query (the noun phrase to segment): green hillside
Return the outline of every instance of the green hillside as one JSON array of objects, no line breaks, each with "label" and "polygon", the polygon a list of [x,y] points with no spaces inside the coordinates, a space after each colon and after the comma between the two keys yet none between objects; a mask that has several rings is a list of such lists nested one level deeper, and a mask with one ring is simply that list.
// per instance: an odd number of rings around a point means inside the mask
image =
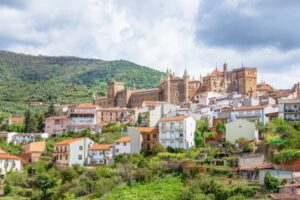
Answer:
[{"label": "green hillside", "polygon": [[[123,81],[127,87],[146,88],[154,87],[158,85],[161,74],[161,72],[123,60],[111,61],[107,61],[92,59],[86,59],[74,57],[64,57],[34,56],[3,51],[0,51],[0,112],[7,112],[18,115],[23,113],[28,106],[28,102],[33,102],[37,101],[47,103],[53,100],[57,103],[66,103],[89,102],[94,92],[104,95],[106,90],[106,82],[112,80]],[[44,107],[36,107],[33,109],[44,109]]]}]

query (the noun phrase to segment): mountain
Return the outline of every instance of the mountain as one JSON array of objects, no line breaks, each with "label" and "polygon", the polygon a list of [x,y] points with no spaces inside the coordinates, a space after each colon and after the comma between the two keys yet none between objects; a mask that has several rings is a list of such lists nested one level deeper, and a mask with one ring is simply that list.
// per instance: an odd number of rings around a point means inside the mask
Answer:
[{"label": "mountain", "polygon": [[93,59],[87,59],[75,57],[57,56],[59,57],[41,56],[35,56],[15,53],[4,51],[0,51],[0,112],[8,112],[14,114],[22,114],[28,107],[28,102],[41,102],[48,103],[53,100],[56,103],[67,103],[90,102],[93,93],[96,92],[104,95],[106,90],[106,81],[115,80],[124,82],[126,87],[147,88],[156,87],[162,74],[159,71],[124,60],[108,61]]}]

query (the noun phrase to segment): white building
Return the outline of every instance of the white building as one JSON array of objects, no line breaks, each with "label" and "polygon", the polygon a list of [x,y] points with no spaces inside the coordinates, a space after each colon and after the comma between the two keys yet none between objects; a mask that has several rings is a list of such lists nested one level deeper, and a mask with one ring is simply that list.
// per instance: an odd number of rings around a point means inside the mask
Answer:
[{"label": "white building", "polygon": [[226,141],[228,141],[231,143],[235,143],[238,139],[243,138],[247,141],[258,140],[258,130],[255,124],[246,120],[245,120],[240,119],[233,122],[227,123],[226,126],[226,136],[225,134]]},{"label": "white building", "polygon": [[300,120],[300,99],[287,99],[285,100],[280,100],[278,104],[278,107],[279,117],[285,120],[290,122],[291,121],[296,121]]},{"label": "white building", "polygon": [[164,147],[168,147],[169,146],[173,148],[177,148],[190,149],[193,145],[194,147],[194,136],[196,125],[196,123],[194,119],[190,116],[183,115],[179,115],[179,116],[170,117],[166,117],[162,118],[159,122],[159,141]]},{"label": "white building", "polygon": [[250,121],[258,121],[264,125],[268,123],[268,117],[266,116],[267,114],[277,112],[278,110],[277,106],[273,105],[259,105],[255,106],[243,106],[234,110],[231,114],[231,120],[229,121],[234,121],[238,119],[244,119]]},{"label": "white building", "polygon": [[77,164],[86,165],[88,160],[88,153],[89,147],[96,143],[87,137],[83,137],[81,138],[76,138],[64,140],[55,144],[54,147],[54,151],[53,155],[55,160],[58,165],[68,166],[72,166],[73,164]]},{"label": "white building", "polygon": [[89,149],[88,156],[89,154],[88,160],[88,164],[92,165],[103,164],[112,164],[113,162],[113,150],[114,152],[113,145],[111,144],[93,144],[93,145],[89,147]]},{"label": "white building", "polygon": [[1,150],[0,153],[0,176],[4,176],[7,172],[12,171],[20,171],[21,169],[21,158],[18,157],[13,155],[10,155],[5,152]]},{"label": "white building", "polygon": [[69,109],[69,125],[68,129],[71,130],[76,131],[80,131],[86,129],[90,129],[96,131],[98,131],[98,126],[100,122],[100,118],[97,105],[89,104],[77,104],[79,105],[70,106]]},{"label": "white building", "polygon": [[194,100],[194,102],[198,103],[200,105],[206,106],[212,103],[214,103],[213,100],[214,99],[222,96],[222,94],[215,92],[211,92],[211,91],[209,92],[203,92],[197,95],[195,95]]},{"label": "white building", "polygon": [[115,155],[126,154],[130,154],[131,152],[131,137],[129,136],[125,136],[115,141],[114,145]]},{"label": "white building", "polygon": [[142,116],[144,125],[147,126],[153,127],[158,125],[158,123],[161,118],[169,113],[177,110],[180,109],[180,106],[173,104],[165,102],[157,101],[144,101],[142,105],[142,108],[137,111],[136,113],[135,120],[137,121],[139,112]]}]

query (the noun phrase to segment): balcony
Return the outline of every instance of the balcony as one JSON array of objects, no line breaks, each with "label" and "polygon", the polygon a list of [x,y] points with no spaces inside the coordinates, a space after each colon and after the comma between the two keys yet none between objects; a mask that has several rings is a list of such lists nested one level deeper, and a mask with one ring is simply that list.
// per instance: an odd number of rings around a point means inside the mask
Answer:
[{"label": "balcony", "polygon": [[287,113],[300,113],[300,109],[284,109],[284,112]]},{"label": "balcony", "polygon": [[244,113],[240,114],[237,114],[236,117],[239,118],[257,118],[261,117],[261,114],[259,113]]}]

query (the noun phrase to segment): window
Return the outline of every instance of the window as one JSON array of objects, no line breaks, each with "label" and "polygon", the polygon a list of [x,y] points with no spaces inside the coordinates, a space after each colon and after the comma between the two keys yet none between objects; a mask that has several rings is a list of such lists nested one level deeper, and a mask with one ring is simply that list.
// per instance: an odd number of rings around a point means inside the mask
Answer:
[{"label": "window", "polygon": [[117,142],[116,145],[119,145],[119,142]]},{"label": "window", "polygon": [[83,146],[79,146],[79,150],[83,150]]},{"label": "window", "polygon": [[82,160],[82,155],[78,155],[78,159],[81,160]]},{"label": "window", "polygon": [[147,135],[147,141],[150,141],[150,135]]},{"label": "window", "polygon": [[62,155],[60,155],[59,160],[62,160]]},{"label": "window", "polygon": [[67,156],[66,154],[65,159],[68,160],[68,155]]},{"label": "window", "polygon": [[116,149],[116,153],[119,153],[119,149]]},{"label": "window", "polygon": [[156,138],[156,134],[153,134],[152,137],[155,138]]},{"label": "window", "polygon": [[124,142],[123,145],[126,146],[126,142]]}]

